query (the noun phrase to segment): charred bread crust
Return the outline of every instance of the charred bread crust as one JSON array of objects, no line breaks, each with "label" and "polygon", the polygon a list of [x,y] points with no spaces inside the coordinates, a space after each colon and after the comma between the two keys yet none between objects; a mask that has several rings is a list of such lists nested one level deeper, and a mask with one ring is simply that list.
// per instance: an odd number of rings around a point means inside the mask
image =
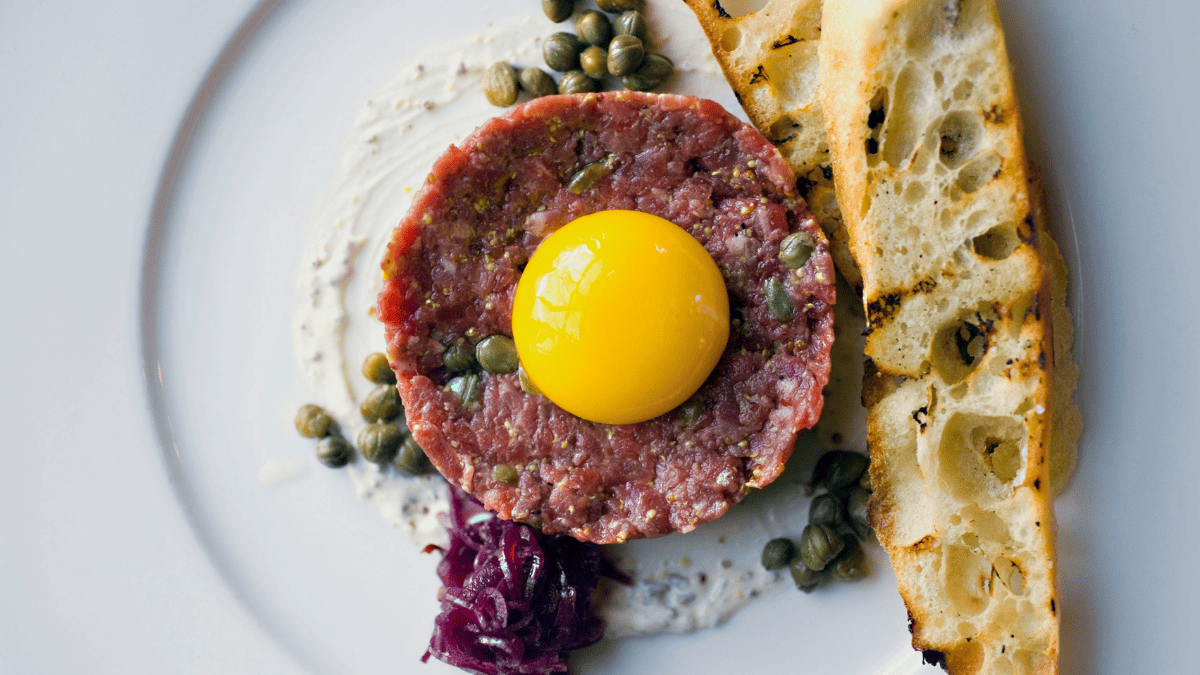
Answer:
[{"label": "charred bread crust", "polygon": [[[1056,673],[1059,647],[1059,612],[1052,495],[1065,481],[1069,455],[1050,450],[1055,441],[1073,446],[1079,420],[1069,403],[1076,372],[1069,360],[1070,322],[1065,310],[1065,267],[1047,230],[1035,171],[1029,170],[1021,140],[1021,125],[998,16],[993,0],[829,0],[824,3],[820,52],[820,94],[837,188],[852,253],[862,273],[864,306],[868,320],[863,401],[867,407],[872,486],[871,521],[891,560],[909,613],[914,646],[952,673]],[[1055,320],[1065,334],[1056,341]]]},{"label": "charred bread crust", "polygon": [[752,124],[778,148],[795,173],[799,192],[805,199],[809,210],[829,239],[835,264],[856,292],[861,292],[861,278],[849,251],[846,233],[833,185],[833,176],[821,107],[817,97],[818,47],[820,40],[821,0],[769,0],[760,11],[736,17],[730,16],[717,0],[683,0],[696,16],[729,83]]}]

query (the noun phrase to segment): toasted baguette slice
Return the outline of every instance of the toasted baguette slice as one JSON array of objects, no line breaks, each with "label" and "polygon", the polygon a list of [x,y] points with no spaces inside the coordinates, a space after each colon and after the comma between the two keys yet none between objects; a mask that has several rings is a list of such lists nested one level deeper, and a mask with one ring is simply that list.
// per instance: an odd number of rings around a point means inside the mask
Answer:
[{"label": "toasted baguette slice", "polygon": [[799,191],[808,203],[808,208],[830,240],[833,258],[838,269],[856,291],[861,291],[861,279],[851,256],[834,189],[824,124],[817,97],[818,81],[818,47],[820,36],[821,0],[770,0],[757,12],[731,18],[717,0],[684,0],[696,16],[710,42],[713,51],[738,99],[754,126],[776,145],[797,176]]},{"label": "toasted baguette slice", "polygon": [[864,402],[868,407],[873,525],[892,562],[912,621],[913,645],[954,673],[1056,673],[1059,639],[1050,465],[1054,360],[1054,268],[1061,263],[1045,226],[1023,152],[1020,123],[1001,28],[993,0],[826,0],[820,51],[821,97],[839,197],[852,252],[862,272],[867,323]]}]

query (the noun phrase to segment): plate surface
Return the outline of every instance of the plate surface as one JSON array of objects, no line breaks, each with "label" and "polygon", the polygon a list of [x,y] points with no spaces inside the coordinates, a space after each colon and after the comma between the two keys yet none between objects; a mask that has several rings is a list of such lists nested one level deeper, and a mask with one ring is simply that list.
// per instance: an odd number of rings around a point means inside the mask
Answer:
[{"label": "plate surface", "polygon": [[[56,66],[81,86],[108,62],[119,72],[103,90],[97,128],[75,129],[69,116],[5,112],[4,127],[65,135],[44,150],[12,131],[16,159],[36,159],[34,178],[6,159],[4,203],[13,205],[13,221],[59,223],[74,245],[63,254],[20,257],[3,273],[6,289],[28,289],[10,313],[30,329],[3,337],[7,354],[31,354],[4,393],[18,447],[93,449],[73,462],[21,455],[0,480],[0,604],[28,620],[0,619],[0,672],[154,672],[183,660],[190,672],[459,672],[437,663],[418,667],[436,605],[433,556],[421,556],[351,492],[345,476],[312,464],[299,478],[265,489],[255,477],[265,461],[309,456],[291,429],[291,416],[306,394],[294,367],[289,330],[299,247],[333,175],[350,123],[362,102],[425,44],[483,29],[490,18],[511,15],[513,2],[475,0],[441,3],[299,0],[142,14],[129,33],[135,49],[90,36],[86,13],[53,30],[48,14],[30,13],[8,23],[48,32],[59,50],[10,41],[45,61],[29,77],[4,74],[0,84],[35,97],[53,95]],[[1086,9],[1025,0],[1002,3],[1033,158],[1046,170],[1055,228],[1071,267],[1085,430],[1077,479],[1058,505],[1065,673],[1180,672],[1198,593],[1189,568],[1200,547],[1190,516],[1200,505],[1186,478],[1200,472],[1200,450],[1188,423],[1200,405],[1194,382],[1200,371],[1186,341],[1200,326],[1182,291],[1200,285],[1193,255],[1200,241],[1188,199],[1197,141],[1178,126],[1199,104],[1194,88],[1178,86],[1200,67],[1200,54],[1185,27],[1200,24],[1200,7],[1161,1],[1136,18],[1117,2],[1090,3]],[[811,672],[931,673],[907,647],[902,605],[875,601],[893,580],[878,568],[866,583],[812,596],[786,593],[756,603],[715,632],[604,643],[577,658],[578,672],[746,672],[806,662]],[[55,234],[26,227],[13,235],[22,250],[55,252]],[[36,366],[66,352],[97,366],[80,377],[65,365]],[[70,382],[91,401],[48,411]],[[131,640],[146,647],[128,662],[116,646]],[[124,435],[128,442],[94,441],[98,428]],[[96,217],[77,202],[118,206]],[[142,182],[125,188],[110,162]],[[122,8],[135,14],[154,5],[132,0]],[[92,215],[107,238],[79,225]],[[128,157],[120,140],[142,133]],[[83,347],[61,336],[81,333],[92,338]],[[121,22],[97,19],[119,39]],[[63,306],[69,318],[46,314],[44,306]],[[60,171],[73,156],[85,170]]]}]

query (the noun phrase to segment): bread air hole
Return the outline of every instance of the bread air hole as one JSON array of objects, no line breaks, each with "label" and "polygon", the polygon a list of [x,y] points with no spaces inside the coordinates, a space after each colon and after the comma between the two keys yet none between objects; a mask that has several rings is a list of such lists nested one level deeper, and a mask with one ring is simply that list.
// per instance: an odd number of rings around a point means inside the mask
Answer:
[{"label": "bread air hole", "polygon": [[993,260],[1003,260],[1010,256],[1021,243],[1015,221],[994,226],[972,240],[972,246],[975,253],[980,257]]},{"label": "bread air hole", "polygon": [[721,6],[730,16],[736,18],[756,13],[760,11],[768,4],[768,0],[721,0]]},{"label": "bread air hole", "polygon": [[984,130],[981,115],[971,111],[959,110],[948,113],[943,118],[938,132],[940,137],[939,158],[942,164],[951,169],[957,169],[978,153],[980,139]]},{"label": "bread air hole", "polygon": [[739,26],[733,25],[727,28],[722,32],[720,42],[722,49],[728,52],[733,52],[740,46],[742,38],[742,32]]},{"label": "bread air hole", "polygon": [[947,384],[952,385],[962,381],[973,372],[981,363],[989,345],[988,332],[982,322],[959,319],[944,326],[935,334],[931,356],[931,364],[935,373]]},{"label": "bread air hole", "polygon": [[[927,195],[927,190],[924,184],[919,181],[913,181],[907,185],[903,197],[906,204],[913,205],[918,203]],[[922,239],[918,236],[917,240]]]},{"label": "bread air hole", "polygon": [[1025,582],[1024,575],[1020,567],[1015,560],[1003,558],[993,562],[993,567],[999,579],[1011,594],[1018,596],[1024,595],[1025,591]]},{"label": "bread air hole", "polygon": [[771,141],[776,144],[785,142],[794,137],[802,130],[802,126],[789,115],[783,115],[768,127],[768,136]]},{"label": "bread air hole", "polygon": [[969,194],[974,192],[994,179],[998,177],[1001,171],[1002,160],[996,152],[989,151],[977,157],[961,168],[955,179],[955,185],[964,193]]},{"label": "bread air hole", "polygon": [[869,112],[867,118],[868,135],[864,142],[868,166],[874,166],[879,160],[879,151],[885,123],[887,117],[888,95],[887,87],[876,90],[869,105]]},{"label": "bread air hole", "polygon": [[944,563],[942,567],[946,580],[944,587],[951,605],[959,614],[969,616],[978,615],[988,608],[991,600],[990,594],[992,575],[992,568],[987,559],[962,545],[952,544],[944,547]]},{"label": "bread air hole", "polygon": [[[1024,449],[1027,443],[1027,431],[1020,421],[1011,417],[985,416],[973,413],[956,413],[945,423],[938,447],[938,475],[944,487],[961,502],[968,503],[973,502],[983,509],[991,502],[1008,498],[1013,494],[1015,484],[1022,482],[1024,475]],[[981,527],[986,520],[976,518],[975,530],[982,535]]]},{"label": "bread air hole", "polygon": [[800,43],[789,53],[780,58],[772,58],[764,60],[765,76],[774,89],[775,95],[784,100],[790,101],[794,105],[802,104],[807,105],[815,100],[818,82],[815,73],[795,65],[801,54],[810,53],[809,58],[815,58],[815,42]]},{"label": "bread air hole", "polygon": [[975,536],[975,548],[983,552],[997,545],[1008,546],[1013,544],[1008,526],[1003,519],[992,511],[983,509],[973,504],[968,504],[963,509],[962,515],[970,525],[971,531],[963,535],[963,542],[969,544],[967,534]]},{"label": "bread air hole", "polygon": [[929,75],[920,66],[910,63],[901,70],[895,82],[895,93],[883,124],[884,130],[880,148],[883,160],[894,169],[900,169],[907,163],[920,143],[924,134],[922,120],[926,119],[926,113],[933,90]]}]

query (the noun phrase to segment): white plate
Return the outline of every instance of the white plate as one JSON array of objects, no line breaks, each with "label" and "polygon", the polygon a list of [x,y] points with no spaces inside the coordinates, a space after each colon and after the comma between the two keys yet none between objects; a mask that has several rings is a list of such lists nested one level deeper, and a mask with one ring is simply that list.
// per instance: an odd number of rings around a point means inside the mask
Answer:
[{"label": "white plate", "polygon": [[[255,478],[265,460],[308,456],[289,427],[300,397],[288,330],[301,233],[327,190],[350,122],[364,99],[427,42],[481,29],[490,17],[513,12],[511,2],[410,3],[312,0],[258,5],[235,32],[231,21],[247,7],[231,0],[206,11],[154,12],[155,3],[130,0],[125,10],[141,18],[135,31],[67,2],[68,29],[56,31],[36,13],[11,24],[53,34],[58,49],[29,50],[48,59],[27,78],[6,73],[0,83],[46,98],[58,92],[56,62],[79,87],[111,75],[113,84],[83,90],[109,103],[103,126],[74,129],[67,114],[3,113],[16,149],[3,174],[14,220],[62,227],[12,229],[14,250],[57,253],[13,256],[4,287],[23,291],[13,313],[23,330],[5,332],[5,354],[21,354],[5,396],[18,454],[0,479],[4,519],[0,535],[0,672],[160,672],[168,662],[194,672],[458,672],[435,663],[417,670],[436,606],[433,556],[420,556],[351,493],[344,475],[312,465],[299,479],[265,490]],[[1200,8],[1162,1],[1132,18],[1123,2],[1097,2],[1082,10],[1028,0],[1002,3],[1032,155],[1048,171],[1052,212],[1072,270],[1085,424],[1080,473],[1059,505],[1065,673],[1186,672],[1183,652],[1200,598],[1189,566],[1200,550],[1192,517],[1200,504],[1187,479],[1200,471],[1200,447],[1188,423],[1200,405],[1191,339],[1200,325],[1183,290],[1198,287],[1196,219],[1188,202],[1198,147],[1185,122],[1200,108],[1192,82],[1200,62],[1194,39]],[[576,659],[579,672],[747,672],[810,663],[812,672],[918,673],[898,600],[888,594],[889,575],[878,571],[864,584],[813,596],[783,594],[751,606],[719,631],[603,644]],[[139,131],[138,114],[150,118],[139,156],[117,160],[145,185],[132,189],[107,166]],[[67,173],[87,189],[60,182],[57,168],[27,177],[28,160],[47,157],[61,165],[81,156],[87,171]],[[105,67],[110,52],[145,70],[112,76]],[[195,76],[227,35],[234,36],[202,83]],[[127,82],[138,82],[139,108],[120,105]],[[156,113],[148,82],[156,82],[172,105]],[[89,16],[115,35],[90,38]],[[50,140],[48,152],[24,135],[29,128]],[[199,83],[197,96],[180,121],[183,97]],[[109,43],[132,38],[148,55]],[[86,207],[119,200],[120,214]],[[153,209],[152,179],[166,157]],[[60,354],[73,354],[75,367],[53,365]],[[166,152],[169,127],[180,127],[170,153]],[[186,69],[155,67],[156,56]]]}]

